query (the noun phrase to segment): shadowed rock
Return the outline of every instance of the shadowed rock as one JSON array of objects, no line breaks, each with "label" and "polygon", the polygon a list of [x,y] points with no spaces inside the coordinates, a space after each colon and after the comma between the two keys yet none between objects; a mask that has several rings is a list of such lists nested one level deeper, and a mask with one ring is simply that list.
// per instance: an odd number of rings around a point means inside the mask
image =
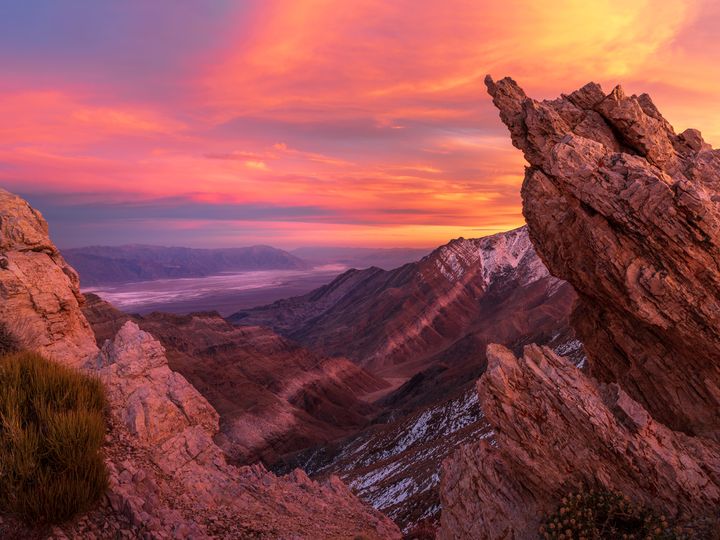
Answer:
[{"label": "shadowed rock", "polygon": [[712,441],[672,431],[650,417],[644,409],[616,384],[598,385],[574,366],[545,347],[529,345],[520,359],[501,345],[489,345],[488,350],[488,369],[478,383],[479,398],[488,422],[497,430],[492,444],[485,440],[463,447],[442,467],[442,528],[440,539],[536,538],[542,516],[553,510],[565,495],[581,486],[615,490],[670,516],[696,516],[713,512],[720,501],[720,448]]}]

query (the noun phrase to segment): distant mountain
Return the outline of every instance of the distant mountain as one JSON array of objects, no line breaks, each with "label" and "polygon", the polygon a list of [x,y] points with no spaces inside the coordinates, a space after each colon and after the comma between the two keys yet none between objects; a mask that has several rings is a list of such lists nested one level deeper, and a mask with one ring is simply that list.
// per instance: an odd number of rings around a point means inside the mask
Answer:
[{"label": "distant mountain", "polygon": [[294,255],[308,262],[315,264],[340,264],[350,268],[362,269],[372,267],[377,267],[389,270],[420,259],[432,251],[432,248],[364,248],[342,247],[303,247],[289,251]]},{"label": "distant mountain", "polygon": [[268,246],[260,246],[220,249],[199,249],[180,247],[169,247],[138,245],[127,245],[123,246],[96,246],[63,250],[62,255],[79,272],[82,286],[90,286],[127,283],[172,278],[202,277],[229,271],[275,270],[282,269],[305,269],[309,267],[308,263],[285,251]]},{"label": "distant mountain", "polygon": [[437,249],[419,261],[390,271],[374,268],[347,271],[329,284],[303,296],[282,300],[269,305],[234,314],[229,319],[236,324],[265,325],[324,354],[345,356],[384,376],[410,376],[439,362],[448,361],[457,369],[457,358],[478,358],[483,356],[486,344],[491,342],[508,343],[530,334],[543,342],[541,334],[555,332],[559,320],[565,320],[574,296],[572,289],[563,282],[551,276],[535,253],[525,227],[512,231],[478,239],[457,239]]}]

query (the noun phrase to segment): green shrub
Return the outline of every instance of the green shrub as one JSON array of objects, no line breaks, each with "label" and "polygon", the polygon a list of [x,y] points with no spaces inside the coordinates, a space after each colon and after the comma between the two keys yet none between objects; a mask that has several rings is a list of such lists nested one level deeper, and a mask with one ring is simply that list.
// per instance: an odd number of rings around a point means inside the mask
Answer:
[{"label": "green shrub", "polygon": [[102,383],[75,370],[50,361],[34,353],[22,352],[0,357],[0,470],[0,510],[33,522],[61,522],[90,507],[102,496],[107,487],[107,473],[101,452],[105,431],[104,411],[106,402]]},{"label": "green shrub", "polygon": [[617,539],[656,540],[675,539],[677,536],[666,520],[665,516],[659,516],[642,505],[633,503],[620,493],[602,490],[582,491],[566,496],[557,510],[546,518],[540,528],[540,536],[547,539],[576,540]]}]

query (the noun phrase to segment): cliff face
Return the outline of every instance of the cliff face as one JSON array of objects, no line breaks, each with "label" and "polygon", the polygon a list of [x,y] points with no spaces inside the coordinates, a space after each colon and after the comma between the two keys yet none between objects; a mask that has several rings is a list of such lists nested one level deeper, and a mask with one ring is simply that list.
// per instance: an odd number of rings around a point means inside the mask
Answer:
[{"label": "cliff face", "polygon": [[[558,100],[539,102],[529,99],[511,78],[494,83],[489,77],[485,83],[515,143],[529,162],[522,190],[523,209],[534,246],[552,274],[568,281],[578,293],[571,322],[585,345],[590,378],[545,348],[528,345],[520,359],[501,346],[488,346],[488,370],[478,382],[479,403],[496,435],[493,446],[481,441],[465,446],[444,464],[441,492],[443,505],[440,538],[537,538],[541,515],[556,507],[564,495],[579,488],[602,487],[618,491],[684,523],[720,520],[720,301],[720,198],[720,152],[712,150],[694,129],[676,135],[646,95],[627,97],[619,87],[607,96],[594,83]],[[700,538],[711,537],[708,529],[694,533]]]},{"label": "cliff face", "polygon": [[84,300],[79,291],[79,281],[76,273],[64,260],[48,236],[48,226],[40,213],[32,208],[22,199],[0,188],[0,318],[21,341],[24,346],[40,352],[57,361],[77,367],[98,352],[92,331],[79,309]]},{"label": "cliff face", "polygon": [[574,325],[586,349],[591,374],[604,382],[618,381],[631,396],[645,406],[653,416],[673,429],[720,438],[720,173],[720,151],[710,149],[697,130],[687,130],[677,136],[646,94],[627,97],[619,86],[606,96],[598,85],[592,83],[571,94],[552,101],[539,102],[528,98],[511,78],[495,82],[488,78],[486,84],[516,147],[521,149],[529,163],[522,189],[523,208],[532,241],[551,273],[571,283],[579,295],[574,312]]},{"label": "cliff face", "polygon": [[[0,189],[0,320],[22,339],[25,347],[39,351],[57,361],[80,367],[100,377],[106,385],[110,404],[109,428],[104,449],[111,483],[106,498],[96,510],[52,530],[51,538],[196,538],[339,538],[360,536],[373,539],[400,538],[400,531],[389,519],[363,504],[335,477],[322,485],[312,481],[299,470],[280,478],[260,466],[233,467],[212,438],[218,433],[219,414],[182,375],[170,369],[164,348],[156,339],[132,322],[125,322],[117,332],[107,324],[103,329],[114,336],[98,351],[93,333],[79,306],[85,301],[78,291],[77,275],[64,261],[48,237],[47,226],[40,214],[19,198]],[[31,533],[0,516],[0,533],[29,538]]]}]

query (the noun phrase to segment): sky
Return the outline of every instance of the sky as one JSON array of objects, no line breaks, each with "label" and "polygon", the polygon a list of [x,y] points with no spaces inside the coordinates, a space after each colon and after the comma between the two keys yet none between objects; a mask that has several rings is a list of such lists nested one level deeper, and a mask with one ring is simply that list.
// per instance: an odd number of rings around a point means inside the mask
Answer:
[{"label": "sky", "polygon": [[206,2],[169,0],[0,0],[0,186],[26,197],[49,220],[51,235],[60,247],[133,243],[216,247],[265,244],[286,248],[311,245],[434,247],[456,237],[479,237],[523,224],[519,191],[525,167],[521,153],[513,148],[483,85],[484,75],[511,76],[534,98],[553,98],[595,80],[608,92],[618,83],[631,93],[648,92],[678,132],[696,126],[710,143],[720,143],[720,3],[700,1],[643,1],[423,0],[217,0]]}]

